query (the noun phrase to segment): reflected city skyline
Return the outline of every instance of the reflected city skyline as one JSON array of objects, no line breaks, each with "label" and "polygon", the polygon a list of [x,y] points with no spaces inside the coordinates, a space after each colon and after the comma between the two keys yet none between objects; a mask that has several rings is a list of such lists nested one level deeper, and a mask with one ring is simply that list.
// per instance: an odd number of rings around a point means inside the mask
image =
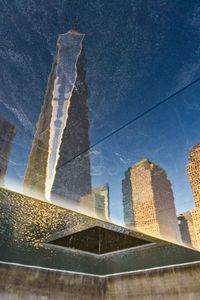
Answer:
[{"label": "reflected city skyline", "polygon": [[[54,5],[50,6],[46,2],[31,6],[27,3],[15,3],[15,9],[22,14],[20,18],[13,11],[12,4],[8,7],[2,3],[3,19],[1,30],[2,37],[1,41],[2,47],[0,54],[2,67],[1,72],[1,85],[0,106],[1,114],[18,128],[11,158],[12,163],[8,167],[7,175],[18,182],[22,182],[31,146],[37,120],[41,110],[48,76],[50,72],[58,34],[66,32],[66,27],[74,23],[74,19],[78,19],[80,32],[84,32],[87,36],[84,40],[87,63],[87,81],[89,92],[88,96],[90,125],[90,140],[92,144],[161,100],[199,77],[200,72],[199,61],[198,3],[185,1],[182,6],[182,13],[180,14],[180,5],[177,1],[170,5],[166,2],[149,3],[128,1],[122,6],[116,6],[115,1],[102,1],[101,5],[97,7],[91,3],[80,1],[68,1],[60,2],[55,0]],[[109,157],[98,173],[104,168],[113,177],[114,162],[118,168],[125,169],[145,156],[166,170],[169,178],[172,183],[178,213],[191,209],[193,204],[192,195],[183,167],[186,163],[185,152],[199,140],[199,85],[195,85],[178,97],[167,107],[144,118],[128,130],[118,135],[119,147],[114,143],[107,145],[114,158],[113,162]],[[110,184],[111,196],[115,204],[111,206],[111,213],[115,215],[116,220],[122,220],[122,214],[114,211],[119,207],[121,213],[122,207],[113,193],[113,188],[121,196],[119,180],[117,178],[114,184]],[[109,181],[106,171],[101,173],[102,179],[93,176],[93,186],[97,187]],[[123,171],[115,176],[123,177]],[[107,157],[107,153],[103,151],[102,156]],[[122,135],[127,135],[127,141]],[[123,165],[121,159],[127,163]]]},{"label": "reflected city skyline", "polygon": [[[193,148],[188,151],[188,162],[185,167],[188,173],[188,180],[191,186],[193,194],[195,207],[192,210],[184,211],[177,215],[175,205],[171,184],[164,169],[147,159],[140,160],[130,167],[125,173],[125,177],[121,183],[123,196],[124,220],[125,225],[129,227],[151,235],[159,237],[178,243],[182,243],[189,247],[200,250],[200,212],[199,208],[200,204],[200,187],[199,183],[200,165],[200,143],[197,143]],[[80,197],[80,211],[84,210],[91,213],[98,218],[108,220],[112,220],[112,215],[110,215],[110,206],[113,200],[110,196],[109,182],[101,186],[92,188],[90,193]],[[13,140],[16,133],[16,127],[5,119],[0,118],[1,146],[1,164],[2,168],[1,187],[3,185]],[[55,203],[59,203],[59,194],[55,194]],[[62,198],[67,201],[67,198]]]},{"label": "reflected city skyline", "polygon": [[200,2],[196,0],[157,1],[149,0],[132,1],[98,0],[10,1],[0,0],[1,16],[0,40],[0,259],[2,270],[1,294],[5,299],[24,298],[59,299],[63,298],[88,300],[93,299],[172,299],[200,298],[198,279],[200,270]]},{"label": "reflected city skyline", "polygon": [[[84,34],[80,34],[76,30],[72,30],[60,35],[57,44],[56,52],[43,103],[37,123],[24,178],[24,191],[29,195],[40,198],[69,207],[90,213],[100,219],[113,220],[114,213],[123,215],[122,204],[124,205],[124,217],[126,226],[133,226],[137,229],[155,235],[178,242],[182,241],[190,246],[200,248],[198,233],[199,223],[198,191],[199,183],[197,179],[198,175],[194,170],[198,167],[198,146],[191,152],[188,173],[195,201],[195,208],[190,209],[193,204],[191,199],[185,197],[187,201],[182,201],[176,214],[177,202],[175,187],[179,186],[179,190],[184,190],[183,181],[186,156],[186,142],[187,150],[197,137],[194,133],[189,141],[184,129],[185,124],[179,118],[176,108],[179,104],[160,108],[154,112],[154,116],[150,115],[148,119],[143,118],[135,127],[126,126],[126,130],[117,136],[118,130],[117,128],[111,132],[109,139],[110,144],[104,143],[106,135],[96,143],[91,143],[90,126],[93,120],[89,117],[91,103],[88,103],[89,93],[92,93],[91,86],[87,76],[88,61],[92,58],[86,56],[87,48],[83,47]],[[193,105],[188,106],[187,96],[193,93],[197,96],[199,87],[195,85],[195,93],[188,84],[187,88],[180,89],[184,104],[181,109],[193,114]],[[186,140],[184,145],[179,141],[171,147],[179,129],[183,131],[181,138]],[[138,161],[137,157],[149,157],[149,153],[153,153],[149,160]],[[135,175],[130,171],[126,171],[128,166],[132,170],[138,169]],[[173,118],[172,107],[177,115],[177,119]],[[176,166],[176,160],[180,162],[181,169]],[[176,155],[182,146],[180,158]],[[185,202],[188,207],[187,209],[181,209]],[[163,118],[165,112],[171,119]],[[124,180],[122,173],[127,172]],[[152,171],[147,174],[145,168]],[[179,126],[174,126],[175,120]],[[190,129],[196,127],[192,124]],[[185,182],[189,183],[188,177]],[[152,122],[150,127],[148,121]],[[162,145],[164,139],[166,144]],[[194,158],[192,152],[196,153]],[[112,119],[112,109],[110,114]],[[151,144],[150,151],[148,145]],[[28,161],[24,160],[24,165]],[[131,121],[127,124],[132,125]]]}]

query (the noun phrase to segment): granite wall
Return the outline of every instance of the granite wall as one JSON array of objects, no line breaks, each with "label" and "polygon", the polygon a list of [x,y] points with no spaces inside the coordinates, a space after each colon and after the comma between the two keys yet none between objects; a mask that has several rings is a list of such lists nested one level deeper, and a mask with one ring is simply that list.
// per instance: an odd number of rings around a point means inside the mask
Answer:
[{"label": "granite wall", "polygon": [[43,269],[6,264],[0,264],[0,299],[4,300],[45,300],[50,299],[69,300],[100,300],[143,299],[153,300],[162,299],[182,299],[180,300],[188,299],[192,300],[200,299],[200,263],[191,263],[193,264],[175,266],[162,269],[154,269],[147,271],[103,277],[82,275],[68,272],[54,271]]},{"label": "granite wall", "polygon": [[181,265],[175,266],[173,267],[153,269],[145,272],[145,271],[114,276],[110,276],[105,279],[106,283],[105,284],[106,288],[105,299],[108,300],[133,299],[142,300],[158,300],[162,299],[171,300],[179,299],[184,300],[195,300],[200,299],[200,263],[193,263],[195,264]]},{"label": "granite wall", "polygon": [[103,287],[101,290],[101,285],[98,277],[88,276],[84,276],[73,273],[69,273],[39,269],[14,265],[4,264],[0,264],[0,300],[45,300],[49,299],[54,300],[68,300],[77,299],[75,300],[103,299],[101,295],[103,294]]}]

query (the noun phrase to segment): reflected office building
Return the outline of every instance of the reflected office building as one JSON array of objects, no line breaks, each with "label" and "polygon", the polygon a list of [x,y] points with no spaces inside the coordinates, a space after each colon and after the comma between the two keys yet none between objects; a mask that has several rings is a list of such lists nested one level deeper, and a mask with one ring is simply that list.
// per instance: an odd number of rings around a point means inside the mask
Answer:
[{"label": "reflected office building", "polygon": [[71,200],[75,205],[79,205],[80,198],[91,193],[90,159],[88,154],[78,155],[90,146],[88,133],[89,129],[87,98],[88,92],[85,79],[86,73],[85,69],[86,64],[83,46],[84,35],[74,30],[71,30],[66,33],[59,36],[57,43],[57,47],[52,69],[48,82],[43,106],[36,126],[36,130],[25,176],[24,185],[24,192],[43,199],[44,198],[48,200],[55,199],[64,203],[70,203]]},{"label": "reflected office building", "polygon": [[132,225],[139,230],[155,236],[159,236],[175,242],[179,242],[181,241],[179,228],[177,220],[173,194],[170,181],[167,178],[166,172],[162,168],[145,159],[134,165],[126,171],[125,178],[122,182],[124,217],[125,224],[128,226]]},{"label": "reflected office building", "polygon": [[199,143],[190,151],[189,156],[189,162],[187,166],[187,170],[194,198],[195,204],[195,208],[193,208],[191,213],[192,217],[193,225],[193,230],[191,233],[191,239],[193,243],[192,244],[194,247],[200,249],[200,143]]},{"label": "reflected office building", "polygon": [[93,209],[96,217],[103,219],[109,220],[110,216],[110,212],[109,208],[110,202],[109,192],[109,188],[108,184],[105,184],[100,187],[93,189],[92,193],[93,205]]},{"label": "reflected office building", "polygon": [[196,240],[193,223],[192,215],[190,211],[186,211],[188,212],[181,213],[178,217],[178,222],[181,235],[182,242],[190,247],[195,247],[196,245]]},{"label": "reflected office building", "polygon": [[16,133],[16,127],[5,119],[4,118],[0,118],[0,186],[4,186],[4,181],[8,165],[9,161],[9,158],[12,146],[12,143]]}]

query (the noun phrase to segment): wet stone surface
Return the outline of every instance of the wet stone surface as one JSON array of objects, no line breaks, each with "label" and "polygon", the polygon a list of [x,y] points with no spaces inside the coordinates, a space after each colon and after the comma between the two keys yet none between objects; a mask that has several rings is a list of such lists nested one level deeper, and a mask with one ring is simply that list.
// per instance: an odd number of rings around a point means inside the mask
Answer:
[{"label": "wet stone surface", "polygon": [[[91,274],[102,275],[130,271],[191,261],[196,261],[200,259],[200,253],[192,250],[147,236],[138,232],[134,231],[75,212],[43,201],[32,198],[1,188],[0,189],[0,230],[1,234],[0,247],[0,261],[17,263],[43,267]],[[118,237],[114,237],[113,232],[116,234],[125,234],[128,238],[148,241],[151,243],[116,252],[105,253],[101,255],[96,255],[95,253],[83,252],[63,247],[59,247],[49,244],[48,241],[62,238],[94,227],[99,227],[104,228],[104,233],[106,229],[110,233],[106,238],[108,241],[104,245],[104,250],[115,249],[119,249]],[[92,241],[89,247],[93,248],[94,245]]]}]

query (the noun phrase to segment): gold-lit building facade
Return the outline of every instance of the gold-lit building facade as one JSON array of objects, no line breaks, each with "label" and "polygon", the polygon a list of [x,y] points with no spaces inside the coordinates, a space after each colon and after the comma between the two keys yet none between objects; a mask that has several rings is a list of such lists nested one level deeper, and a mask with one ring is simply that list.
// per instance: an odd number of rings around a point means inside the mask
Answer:
[{"label": "gold-lit building facade", "polygon": [[189,156],[189,162],[187,166],[187,170],[189,177],[189,179],[191,186],[194,198],[196,208],[200,208],[200,143],[199,143],[190,151]]},{"label": "gold-lit building facade", "polygon": [[170,181],[168,179],[166,173],[163,169],[146,159],[144,159],[127,170],[125,174],[125,178],[122,183],[122,184],[124,215],[124,221],[127,226],[134,225],[139,230],[155,236],[160,236],[169,240],[180,242],[180,233],[177,220],[173,194]]},{"label": "gold-lit building facade", "polygon": [[196,248],[200,250],[200,208],[196,207],[194,208],[193,208],[191,212],[192,216],[193,223],[194,229],[195,241],[193,245]]},{"label": "gold-lit building facade", "polygon": [[189,154],[189,162],[187,166],[187,170],[191,187],[193,193],[195,205],[195,209],[194,207],[191,212],[192,216],[193,223],[195,235],[195,239],[196,241],[194,245],[196,248],[200,249],[200,143],[196,144],[191,150]]}]

